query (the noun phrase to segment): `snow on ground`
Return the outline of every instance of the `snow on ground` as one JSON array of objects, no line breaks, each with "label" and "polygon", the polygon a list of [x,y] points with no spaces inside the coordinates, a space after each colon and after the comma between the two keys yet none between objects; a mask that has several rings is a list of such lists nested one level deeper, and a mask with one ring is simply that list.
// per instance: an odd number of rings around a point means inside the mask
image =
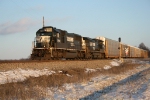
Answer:
[{"label": "snow on ground", "polygon": [[[132,84],[129,86],[131,80],[133,80],[133,81],[137,79],[142,71],[146,71],[148,68],[150,71],[150,65],[146,66],[140,65],[142,66],[140,66],[133,70],[128,71],[128,72],[117,75],[101,75],[97,77],[92,78],[89,82],[80,83],[64,84],[62,89],[57,89],[57,91],[51,92],[51,90],[56,90],[54,89],[49,89],[49,93],[48,93],[50,96],[51,97],[47,96],[47,99],[50,98],[57,100],[75,100],[79,99],[84,100],[112,100],[125,99],[127,100],[132,99],[130,100],[144,99],[146,98],[147,100],[150,99],[150,83],[150,76],[146,84],[143,80],[141,80],[134,83],[136,84]],[[137,91],[133,90],[135,89],[135,87],[139,84],[138,88],[136,88]],[[150,62],[148,62],[141,63],[146,64]],[[141,94],[141,96],[138,96],[138,94]],[[145,93],[145,89],[147,89],[146,91]],[[138,60],[137,62],[139,63]],[[121,85],[122,83],[122,87]]]},{"label": "snow on ground", "polygon": [[85,71],[87,73],[98,71],[95,69],[86,68]]},{"label": "snow on ground", "polygon": [[[30,77],[38,77],[44,75],[50,75],[56,73],[55,71],[51,71],[47,69],[39,70],[25,69],[27,70],[23,69],[19,68],[20,69],[16,69],[4,72],[0,72],[0,84],[10,83],[12,82],[16,82],[23,81]],[[117,60],[113,60],[110,65],[106,65],[105,64],[104,69],[110,69],[112,65],[113,66],[117,66],[121,63]],[[86,67],[85,72],[94,72],[98,70],[100,70],[100,68],[94,69],[87,68]],[[66,74],[67,76],[72,77],[71,75],[67,74]],[[62,71],[59,71],[59,73],[62,73]]]},{"label": "snow on ground", "polygon": [[0,72],[0,84],[11,83],[12,82],[16,82],[23,81],[30,77],[38,77],[44,75],[50,75],[55,73],[55,71],[50,71],[47,69],[40,70],[36,70],[26,69],[28,70],[20,69],[21,68],[13,70],[12,70],[4,72]]},{"label": "snow on ground", "polygon": [[111,66],[106,65],[105,64],[104,69],[107,70],[111,68]]},{"label": "snow on ground", "polygon": [[[132,60],[132,63],[144,64],[140,66],[133,70],[131,70],[125,73],[123,73],[116,75],[102,75],[92,78],[89,82],[77,83],[65,84],[60,88],[54,87],[50,88],[46,88],[47,96],[44,98],[47,100],[52,100],[50,99],[59,100],[75,100],[79,99],[84,100],[89,100],[93,99],[102,100],[106,99],[109,100],[115,99],[113,100],[120,99],[129,99],[133,100],[140,99],[150,99],[150,74],[145,76],[144,79],[141,73],[143,73],[141,71],[149,69],[150,71],[150,62],[146,61],[142,61]],[[38,70],[33,70],[29,69],[25,70],[21,69],[14,69],[16,70],[12,70],[4,72],[0,72],[0,84],[3,84],[12,82],[23,81],[27,79],[29,77],[38,77],[44,75],[49,75],[57,73],[54,71],[49,71],[48,69]],[[102,68],[108,70],[109,69],[115,66],[119,66],[121,63],[122,62],[114,59],[111,63],[110,61],[110,65],[106,65]],[[93,69],[87,68],[86,67],[85,72],[93,72],[97,70],[101,70],[101,68]],[[72,77],[72,76],[68,74],[67,76]],[[131,80],[134,80],[132,84],[132,82],[130,83]],[[60,73],[62,73],[62,71],[57,71]],[[140,78],[141,76],[141,80]]]},{"label": "snow on ground", "polygon": [[103,67],[106,71],[107,70],[113,67],[114,66],[119,66],[122,62],[122,60],[113,59],[110,63],[110,65],[106,65]]},{"label": "snow on ground", "polygon": [[[107,92],[103,94],[102,94],[99,93],[99,96],[95,99],[100,100],[106,100],[104,99],[111,100],[113,98],[119,100],[117,99],[126,100],[150,100],[150,73],[149,73],[146,75],[142,75],[146,72],[150,72],[150,68],[147,70],[145,70],[128,78],[123,80],[118,83],[111,86],[111,90],[107,88],[108,89],[105,89]],[[146,76],[148,75],[148,77]]]},{"label": "snow on ground", "polygon": [[121,60],[113,59],[113,61],[109,63],[113,66],[119,66],[122,62],[122,58]]},{"label": "snow on ground", "polygon": [[[118,66],[123,62],[121,60],[113,59],[110,63],[110,65],[106,65],[102,68],[106,70],[107,70],[113,67],[114,66]],[[86,71],[84,72],[94,72],[98,70],[101,70],[101,68],[94,69],[86,68]]]}]

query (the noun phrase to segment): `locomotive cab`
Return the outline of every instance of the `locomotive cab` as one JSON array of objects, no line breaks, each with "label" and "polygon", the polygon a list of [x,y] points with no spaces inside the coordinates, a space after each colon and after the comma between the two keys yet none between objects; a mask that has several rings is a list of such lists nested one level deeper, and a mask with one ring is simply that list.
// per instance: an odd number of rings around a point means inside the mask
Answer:
[{"label": "locomotive cab", "polygon": [[104,46],[103,43],[104,41],[96,39],[92,39],[95,41],[95,50],[97,51],[104,50]]},{"label": "locomotive cab", "polygon": [[31,59],[51,59],[52,56],[53,58],[52,49],[52,48],[56,47],[55,46],[56,41],[57,43],[57,39],[59,39],[60,33],[60,31],[53,27],[49,26],[45,27],[44,27],[40,29],[36,32],[36,36],[33,44],[33,48],[31,56]]},{"label": "locomotive cab", "polygon": [[41,29],[40,29],[36,32],[36,36],[35,40],[36,42],[36,46],[33,47],[38,48],[45,48],[54,47],[54,43],[58,42],[56,41],[58,37],[59,39],[59,36],[60,32],[54,28],[50,26],[48,27],[44,27]]}]

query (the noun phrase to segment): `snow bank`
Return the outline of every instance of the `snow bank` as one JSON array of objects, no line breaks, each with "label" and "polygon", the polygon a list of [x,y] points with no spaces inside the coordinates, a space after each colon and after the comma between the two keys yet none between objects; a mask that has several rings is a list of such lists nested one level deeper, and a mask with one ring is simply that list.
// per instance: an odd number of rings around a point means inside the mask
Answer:
[{"label": "snow bank", "polygon": [[44,75],[50,75],[55,73],[55,71],[49,71],[48,69],[38,70],[26,69],[28,70],[20,69],[19,67],[19,69],[7,71],[5,72],[0,72],[0,84],[11,83],[12,82],[16,82],[23,81],[30,77],[38,77]]},{"label": "snow bank", "polygon": [[85,71],[86,73],[95,72],[97,70],[95,69],[86,68]]},{"label": "snow bank", "polygon": [[69,74],[65,74],[69,77],[71,77],[73,76]]},{"label": "snow bank", "polygon": [[107,70],[111,68],[111,66],[106,65],[105,64],[104,69]]},{"label": "snow bank", "polygon": [[109,63],[113,66],[119,66],[122,62],[122,60],[113,59],[113,61]]},{"label": "snow bank", "polygon": [[106,65],[103,67],[106,71],[107,70],[113,67],[114,66],[118,66],[123,62],[121,60],[113,59],[110,63],[110,65]]}]

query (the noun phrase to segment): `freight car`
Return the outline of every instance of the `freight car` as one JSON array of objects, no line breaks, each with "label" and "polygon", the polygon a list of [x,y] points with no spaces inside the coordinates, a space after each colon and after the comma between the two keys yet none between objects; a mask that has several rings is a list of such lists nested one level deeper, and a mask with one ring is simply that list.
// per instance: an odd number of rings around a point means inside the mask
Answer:
[{"label": "freight car", "polygon": [[104,41],[103,44],[105,47],[105,58],[118,58],[120,53],[118,47],[119,49],[120,45],[118,41],[113,40],[103,37],[97,37],[97,39]]},{"label": "freight car", "polygon": [[45,26],[47,27],[43,27],[36,32],[36,36],[34,41],[33,44],[32,54],[31,55],[31,59],[36,60],[43,60],[60,59],[64,58],[69,59],[89,59],[108,58],[119,58],[121,54],[121,58],[122,57],[144,57],[148,57],[148,52],[145,50],[140,49],[132,46],[121,43],[120,43],[117,41],[113,40],[103,37],[98,37],[93,39],[88,37],[82,37],[81,35],[73,33],[68,33],[67,31],[55,28],[56,27],[49,26]]},{"label": "freight car", "polygon": [[[105,47],[105,58],[119,58],[120,55],[122,58],[147,58],[148,56],[148,51],[135,47],[122,43],[120,43],[117,41],[113,40],[103,37],[97,37],[97,39],[104,41],[103,44]],[[121,52],[121,56],[120,54]]]}]

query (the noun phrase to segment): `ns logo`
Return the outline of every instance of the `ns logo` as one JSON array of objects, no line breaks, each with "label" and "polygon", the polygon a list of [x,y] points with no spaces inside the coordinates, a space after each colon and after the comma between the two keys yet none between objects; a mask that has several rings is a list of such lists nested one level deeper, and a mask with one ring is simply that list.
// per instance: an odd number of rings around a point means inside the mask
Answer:
[{"label": "ns logo", "polygon": [[125,55],[128,56],[129,52],[129,48],[127,47],[125,47]]}]

